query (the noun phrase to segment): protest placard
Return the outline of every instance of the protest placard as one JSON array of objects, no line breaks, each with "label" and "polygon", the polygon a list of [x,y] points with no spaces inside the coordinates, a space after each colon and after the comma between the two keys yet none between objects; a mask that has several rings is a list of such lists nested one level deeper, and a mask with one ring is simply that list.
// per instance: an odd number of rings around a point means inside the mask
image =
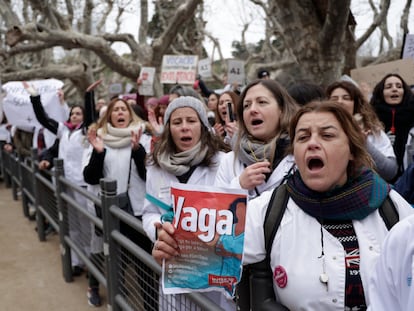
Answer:
[{"label": "protest placard", "polygon": [[244,85],[245,83],[245,78],[244,61],[236,60],[228,60],[227,83],[231,84],[236,83],[239,85]]},{"label": "protest placard", "polygon": [[[10,124],[23,128],[40,128],[42,127],[36,118],[30,99],[29,93],[25,90],[21,81],[11,81],[3,85],[2,88],[7,94],[3,100],[3,106],[4,112]],[[40,95],[42,104],[49,117],[58,121],[64,121],[68,118],[67,111],[60,103],[57,91],[63,87],[63,82],[55,79],[46,79],[42,80],[30,81],[29,84],[33,85]]]},{"label": "protest placard", "polygon": [[414,34],[406,34],[404,40],[402,56],[402,59],[406,59],[409,58],[414,60]]},{"label": "protest placard", "polygon": [[403,79],[410,85],[414,84],[414,59],[401,59],[399,60],[393,61],[376,65],[368,66],[356,69],[351,70],[351,76],[353,80],[360,84],[364,82],[368,84],[371,89],[375,87],[375,86],[383,77],[389,73],[396,73],[402,76]]},{"label": "protest placard", "polygon": [[154,89],[153,87],[154,83],[155,71],[155,67],[142,67],[140,72],[139,79],[141,79],[141,84],[138,88],[139,93],[140,95],[149,96],[153,96],[154,94]]},{"label": "protest placard", "polygon": [[194,55],[164,55],[163,58],[161,72],[161,83],[170,84],[193,84],[196,76],[198,56]]},{"label": "protest placard", "polygon": [[211,59],[209,58],[203,58],[205,59],[199,60],[198,65],[198,71],[199,75],[203,78],[207,78],[212,77],[211,63]]},{"label": "protest placard", "polygon": [[177,183],[173,183],[170,188],[173,201],[174,215],[173,224],[176,229],[174,236],[179,246],[180,255],[163,263],[162,281],[164,293],[184,293],[194,291],[205,291],[220,290],[230,297],[234,296],[235,287],[241,277],[246,209],[246,191],[239,189],[229,189]]}]

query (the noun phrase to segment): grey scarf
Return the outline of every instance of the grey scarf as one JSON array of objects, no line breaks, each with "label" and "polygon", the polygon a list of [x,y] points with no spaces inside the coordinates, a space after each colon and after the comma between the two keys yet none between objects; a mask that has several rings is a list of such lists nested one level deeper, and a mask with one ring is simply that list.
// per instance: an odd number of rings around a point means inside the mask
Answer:
[{"label": "grey scarf", "polygon": [[202,146],[201,141],[199,141],[192,149],[185,151],[177,153],[171,154],[164,152],[159,155],[159,162],[161,168],[167,171],[175,176],[180,176],[188,172],[191,167],[197,165],[202,162],[206,155],[208,150],[208,146]]},{"label": "grey scarf", "polygon": [[273,138],[270,142],[266,144],[262,142],[256,140],[250,140],[247,135],[242,135],[240,142],[240,146],[239,150],[238,155],[239,160],[244,164],[248,166],[254,163],[265,160],[270,161],[272,160],[276,138],[277,137]]}]

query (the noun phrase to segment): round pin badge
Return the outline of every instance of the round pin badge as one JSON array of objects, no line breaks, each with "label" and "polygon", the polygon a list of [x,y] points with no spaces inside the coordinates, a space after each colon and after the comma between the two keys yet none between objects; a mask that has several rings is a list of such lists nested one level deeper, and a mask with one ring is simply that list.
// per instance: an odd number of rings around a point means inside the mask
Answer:
[{"label": "round pin badge", "polygon": [[280,266],[275,267],[273,275],[273,278],[279,288],[283,288],[286,287],[287,283],[288,280],[286,271],[283,267],[279,265]]}]

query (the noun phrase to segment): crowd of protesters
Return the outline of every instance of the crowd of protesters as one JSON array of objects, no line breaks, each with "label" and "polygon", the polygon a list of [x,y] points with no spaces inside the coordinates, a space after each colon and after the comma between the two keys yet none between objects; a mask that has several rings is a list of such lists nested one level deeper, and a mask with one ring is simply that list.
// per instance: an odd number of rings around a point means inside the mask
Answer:
[{"label": "crowd of protesters", "polygon": [[[126,224],[121,224],[121,232],[152,255],[159,263],[178,254],[172,223],[170,181],[192,184],[245,189],[248,193],[246,229],[243,261],[244,267],[238,293],[249,287],[249,265],[262,261],[268,253],[271,271],[289,275],[289,286],[273,280],[272,303],[281,310],[330,310],[335,309],[366,310],[375,305],[387,288],[381,280],[386,274],[389,256],[385,251],[393,252],[402,238],[397,234],[390,238],[392,245],[383,251],[381,246],[389,231],[379,211],[385,200],[391,199],[400,219],[410,216],[414,202],[414,96],[409,86],[399,74],[388,74],[375,86],[370,94],[363,93],[357,83],[348,79],[335,81],[324,87],[310,83],[299,83],[287,88],[272,78],[269,71],[260,69],[255,80],[245,85],[227,85],[222,89],[212,91],[200,77],[193,86],[175,85],[162,97],[144,97],[138,93],[95,99],[95,89],[102,81],[97,81],[85,90],[85,104],[66,107],[67,120],[63,122],[52,119],[43,108],[38,91],[28,82],[22,82],[32,103],[36,117],[40,124],[55,135],[55,144],[39,153],[39,169],[50,169],[53,157],[63,158],[65,167],[65,175],[80,186],[98,194],[100,178],[116,179],[118,195],[124,195],[130,202],[130,215],[142,221],[147,236],[140,235]],[[272,192],[282,184],[286,184],[289,200],[270,249],[264,247],[263,225]],[[42,143],[33,144],[33,133],[9,124],[1,109],[0,145],[7,152],[15,151],[27,157],[32,146],[40,147]],[[88,243],[82,240],[84,251],[93,258],[103,251],[102,240],[83,215],[72,212],[68,214],[72,220],[71,237],[75,241],[81,232],[88,232]],[[213,290],[205,295],[226,310],[249,310],[256,302],[229,298]],[[89,273],[88,304],[100,307],[99,282]],[[161,294],[156,288],[152,293],[142,293],[146,310],[168,309],[157,301]],[[100,211],[72,192],[72,197],[88,211],[99,216]],[[85,267],[73,252],[72,263],[74,276],[84,273]],[[399,276],[388,275],[391,287]],[[412,259],[394,265],[412,265]],[[64,107],[64,96],[59,90],[59,96]],[[375,267],[381,253],[381,266]],[[405,288],[401,291],[410,295],[410,290]]]}]

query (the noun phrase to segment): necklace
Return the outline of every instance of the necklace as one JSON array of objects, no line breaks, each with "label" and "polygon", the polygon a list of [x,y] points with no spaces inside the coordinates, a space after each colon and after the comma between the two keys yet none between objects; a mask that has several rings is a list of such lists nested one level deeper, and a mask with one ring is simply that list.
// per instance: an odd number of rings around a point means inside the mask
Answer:
[{"label": "necklace", "polygon": [[256,162],[267,161],[268,161],[266,157],[266,152],[267,144],[264,145],[263,152],[263,159],[261,160],[258,159],[251,145],[250,141],[248,141],[248,146],[250,150],[251,155],[252,155]]}]

